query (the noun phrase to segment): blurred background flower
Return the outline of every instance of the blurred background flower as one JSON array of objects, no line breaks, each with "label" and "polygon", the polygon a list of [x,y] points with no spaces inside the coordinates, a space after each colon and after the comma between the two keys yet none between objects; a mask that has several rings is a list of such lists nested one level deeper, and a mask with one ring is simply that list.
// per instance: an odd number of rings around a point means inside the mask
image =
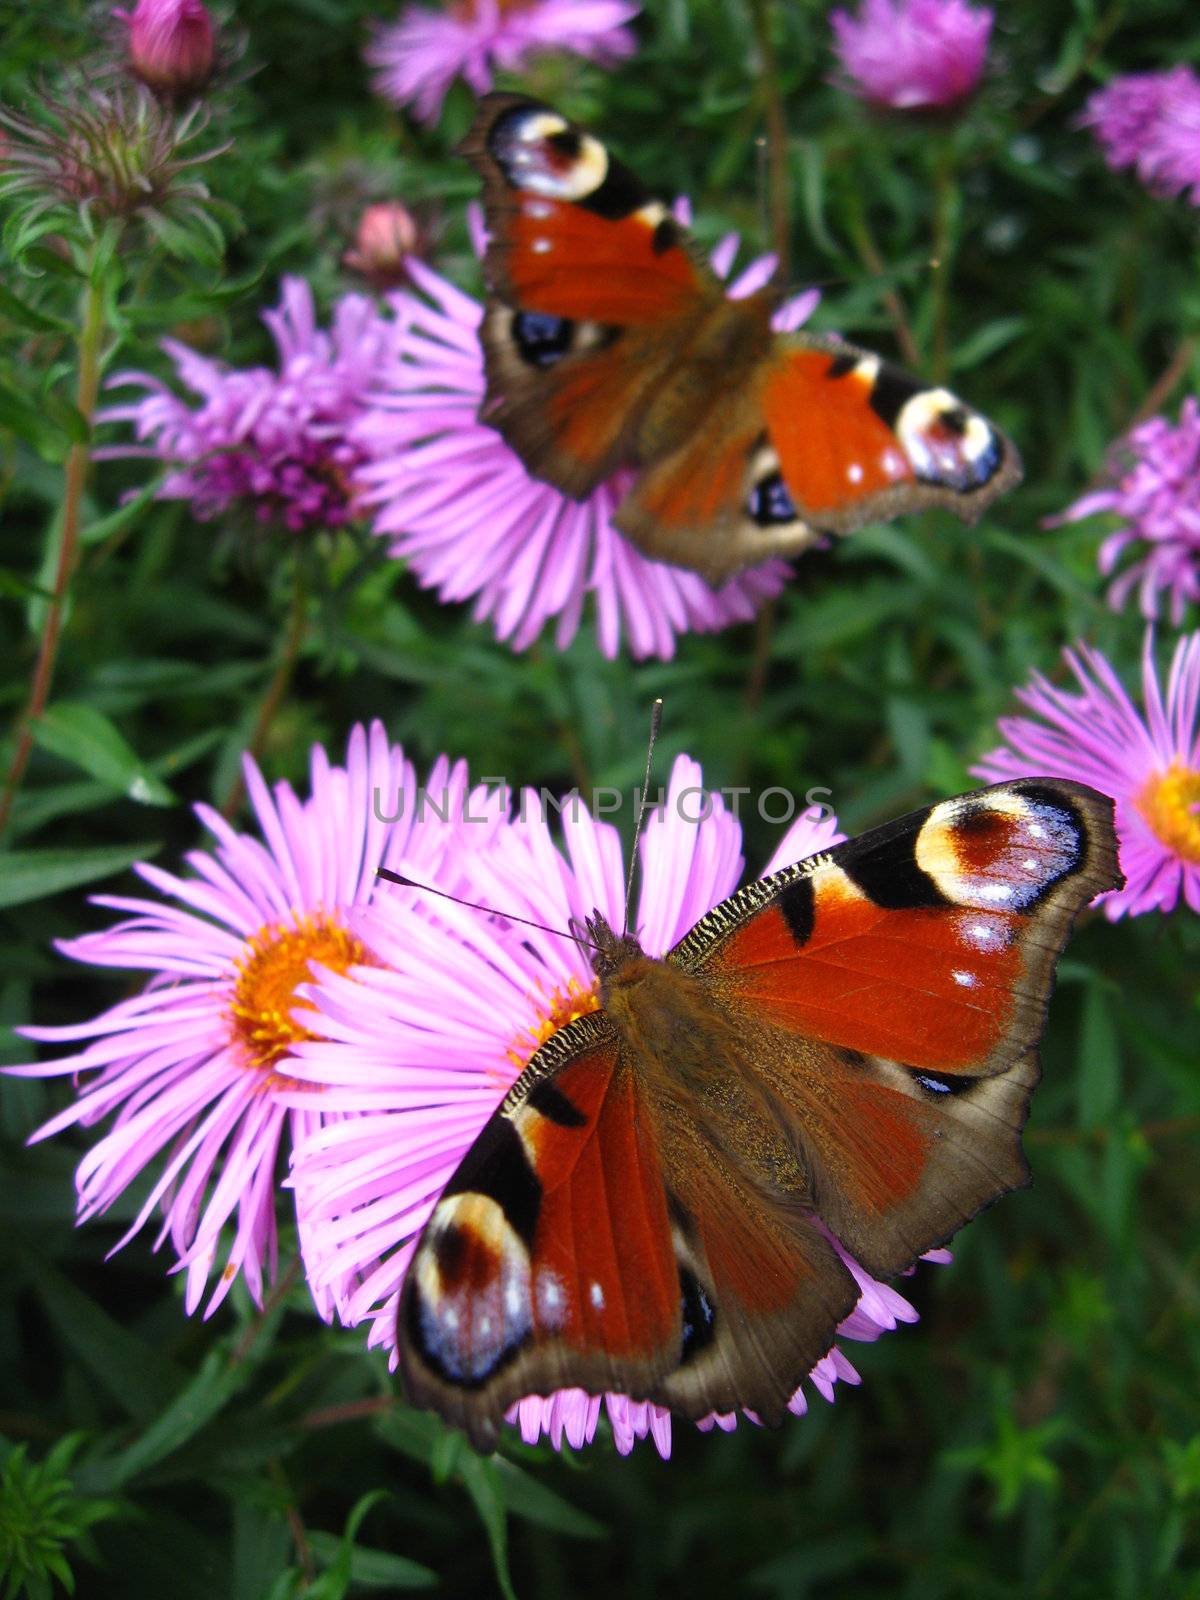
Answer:
[{"label": "blurred background flower", "polygon": [[1160,416],[1141,424],[1112,450],[1112,485],[1084,494],[1053,522],[1073,522],[1106,512],[1117,516],[1123,525],[1106,538],[1099,551],[1100,571],[1111,575],[1125,554],[1136,555],[1107,590],[1110,605],[1119,611],[1136,589],[1141,612],[1147,619],[1156,619],[1165,598],[1171,624],[1181,625],[1189,605],[1200,599],[1200,403],[1191,395],[1183,403],[1177,425]]},{"label": "blurred background flower", "polygon": [[97,416],[100,423],[129,422],[139,444],[109,446],[96,454],[114,458],[138,456],[161,461],[172,469],[158,492],[160,498],[189,501],[196,518],[205,521],[241,508],[261,522],[298,532],[340,527],[355,514],[354,471],[364,457],[353,439],[353,425],[363,412],[397,336],[394,325],[367,296],[348,294],[338,300],[329,331],[318,328],[311,287],[304,279],[284,278],[278,308],[261,313],[277,348],[277,368],[232,368],[170,338],[161,344],[175,364],[177,379],[201,401],[193,406],[153,375],[130,371],[113,376],[110,388],[142,388],[141,397],[110,405]]},{"label": "blurred background flower", "polygon": [[856,15],[840,8],[830,13],[837,54],[851,92],[877,106],[900,110],[944,109],[957,105],[974,92],[983,73],[995,13],[990,8],[970,5],[964,0],[863,0]]},{"label": "blurred background flower", "polygon": [[1134,167],[1143,183],[1157,193],[1170,197],[1186,194],[1193,205],[1200,204],[1200,79],[1192,68],[1182,65],[1168,71],[1121,75],[1090,96],[1079,125],[1092,128],[1109,166],[1115,170]]},{"label": "blurred background flower", "polygon": [[478,96],[490,90],[495,70],[518,72],[537,54],[563,52],[612,66],[633,53],[636,41],[628,26],[641,7],[623,0],[450,0],[440,10],[421,4],[406,6],[395,23],[377,24],[367,55],[377,93],[399,107],[412,107],[416,117],[423,122],[435,122],[450,84],[460,76]]}]

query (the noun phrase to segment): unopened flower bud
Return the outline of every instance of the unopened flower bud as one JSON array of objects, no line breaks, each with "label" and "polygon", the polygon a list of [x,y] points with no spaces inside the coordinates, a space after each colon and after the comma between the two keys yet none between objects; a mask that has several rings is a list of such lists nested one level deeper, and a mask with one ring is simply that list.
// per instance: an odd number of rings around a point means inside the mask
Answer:
[{"label": "unopened flower bud", "polygon": [[113,14],[128,25],[129,62],[134,74],[157,94],[168,99],[182,99],[202,90],[212,73],[215,57],[215,38],[212,20],[202,0],[139,0],[132,12],[117,10]]},{"label": "unopened flower bud", "polygon": [[408,209],[400,201],[388,200],[369,205],[362,213],[353,246],[344,255],[344,264],[368,279],[378,288],[394,287],[405,281],[407,258],[420,253],[423,231]]}]

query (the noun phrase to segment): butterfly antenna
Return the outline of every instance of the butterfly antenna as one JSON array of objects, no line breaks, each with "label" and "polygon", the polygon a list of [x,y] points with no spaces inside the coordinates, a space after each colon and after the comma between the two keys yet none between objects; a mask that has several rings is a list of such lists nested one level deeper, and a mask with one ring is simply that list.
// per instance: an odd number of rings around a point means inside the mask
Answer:
[{"label": "butterfly antenna", "polygon": [[627,880],[623,932],[628,934],[634,877],[638,858],[638,846],[647,806],[654,751],[662,720],[663,700],[658,698],[653,702],[645,771],[632,842]]},{"label": "butterfly antenna", "polygon": [[405,875],[381,866],[376,869],[376,876],[389,882],[443,898],[460,905],[483,912],[504,917],[507,921],[519,923],[551,934],[587,944],[596,951],[599,947],[579,933],[555,928],[505,911],[460,897],[416,881]]}]

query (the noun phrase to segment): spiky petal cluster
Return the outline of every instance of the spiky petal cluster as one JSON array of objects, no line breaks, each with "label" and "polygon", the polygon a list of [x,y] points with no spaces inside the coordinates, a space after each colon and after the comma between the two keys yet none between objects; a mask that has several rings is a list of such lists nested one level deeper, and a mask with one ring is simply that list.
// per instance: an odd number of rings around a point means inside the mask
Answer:
[{"label": "spiky petal cluster", "polygon": [[973,93],[983,73],[994,16],[991,8],[971,6],[963,0],[864,0],[856,16],[840,8],[829,14],[838,56],[851,91],[875,105],[898,110],[942,109],[957,105]]},{"label": "spiky petal cluster", "polygon": [[108,85],[70,79],[57,91],[40,96],[26,113],[0,105],[0,131],[5,139],[0,167],[0,197],[27,196],[26,227],[58,209],[78,210],[93,227],[112,219],[129,220],[137,216],[151,224],[196,225],[213,235],[211,195],[194,171],[223,152],[227,145],[196,151],[193,146],[205,123],[197,106],[178,118],[140,85],[126,82]]},{"label": "spiky petal cluster", "polygon": [[277,368],[236,369],[202,355],[176,340],[163,340],[180,382],[200,400],[191,405],[153,375],[129,371],[114,377],[112,387],[141,387],[142,396],[105,408],[98,421],[132,423],[139,445],[107,447],[103,455],[155,457],[175,468],[159,491],[162,498],[189,500],[198,519],[207,520],[237,508],[247,509],[262,523],[277,523],[294,532],[341,526],[354,514],[353,474],[363,455],[351,436],[396,334],[391,322],[365,295],[345,295],[337,304],[330,330],[318,328],[311,288],[303,279],[285,278],[278,308],[262,314],[278,348]]},{"label": "spiky petal cluster", "polygon": [[1143,712],[1136,708],[1105,656],[1083,643],[1064,654],[1080,692],[1057,688],[1036,671],[1017,697],[1032,715],[1002,718],[998,728],[1005,742],[971,770],[989,782],[1036,774],[1079,780],[1115,798],[1120,863],[1126,886],[1100,897],[1108,919],[1174,910],[1181,897],[1192,910],[1200,913],[1200,632],[1178,640],[1164,695],[1156,673],[1152,630],[1146,632],[1142,669]]},{"label": "spiky petal cluster", "polygon": [[1128,552],[1137,556],[1109,586],[1108,597],[1113,609],[1121,609],[1136,589],[1142,615],[1157,619],[1164,596],[1168,596],[1168,615],[1175,626],[1182,624],[1188,605],[1200,601],[1200,404],[1195,396],[1185,399],[1176,425],[1159,415],[1138,426],[1113,452],[1114,483],[1076,500],[1056,521],[1073,522],[1104,512],[1117,516],[1123,524],[1103,542],[1099,552],[1100,571],[1109,576]]},{"label": "spiky petal cluster", "polygon": [[[340,1109],[334,1100],[290,1112],[279,1098],[294,1050],[319,1024],[303,993],[315,966],[341,972],[371,956],[348,921],[351,909],[371,896],[380,864],[432,873],[447,853],[456,859],[488,835],[486,802],[468,794],[465,765],[438,761],[423,787],[410,764],[377,723],[352,730],[343,765],[333,765],[319,746],[312,751],[310,795],[302,798],[285,782],[270,790],[249,758],[244,770],[257,828],[240,833],[204,804],[195,809],[215,845],[187,856],[191,874],[181,877],[146,863],[137,868],[153,896],[97,896],[94,903],[124,914],[113,926],[60,944],[64,955],[98,966],[152,974],[145,987],[90,1020],[67,1027],[26,1027],[27,1036],[72,1049],[56,1060],[8,1069],[24,1076],[65,1076],[77,1085],[77,1096],[34,1135],[35,1139],[112,1118],[109,1129],[82,1158],[77,1174],[79,1220],[102,1215],[146,1171],[155,1176],[121,1242],[128,1242],[159,1208],[164,1218],[158,1244],[170,1241],[177,1271],[185,1272],[187,1310],[200,1304],[222,1248],[226,1256],[205,1314],[211,1314],[240,1273],[256,1301],[276,1267],[276,1162],[288,1139],[305,1138]],[[311,1233],[300,1218],[300,1242],[318,1310],[330,1316],[334,1295],[320,1272],[329,1242]],[[465,813],[484,819],[479,826],[462,826]]]},{"label": "spiky petal cluster", "polygon": [[1186,194],[1193,205],[1200,205],[1200,79],[1192,68],[1183,65],[1164,72],[1124,75],[1091,95],[1079,124],[1092,129],[1103,150],[1107,164],[1115,170],[1133,167],[1144,184],[1165,197]]},{"label": "spiky petal cluster", "polygon": [[628,57],[634,50],[634,38],[627,25],[641,9],[627,0],[457,0],[439,10],[420,4],[406,6],[395,23],[377,24],[367,54],[377,92],[397,106],[412,107],[419,121],[435,122],[452,81],[461,77],[479,96],[490,89],[495,69],[518,73],[531,56],[550,52],[567,53],[609,65]]}]

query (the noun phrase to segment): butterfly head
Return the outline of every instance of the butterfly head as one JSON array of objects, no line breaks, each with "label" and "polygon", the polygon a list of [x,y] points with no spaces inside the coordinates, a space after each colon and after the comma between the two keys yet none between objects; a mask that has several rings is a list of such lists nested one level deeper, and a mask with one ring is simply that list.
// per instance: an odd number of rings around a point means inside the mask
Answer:
[{"label": "butterfly head", "polygon": [[596,976],[602,985],[606,985],[634,963],[645,960],[645,954],[634,935],[615,932],[601,912],[597,911],[585,919],[576,936],[586,949]]}]

